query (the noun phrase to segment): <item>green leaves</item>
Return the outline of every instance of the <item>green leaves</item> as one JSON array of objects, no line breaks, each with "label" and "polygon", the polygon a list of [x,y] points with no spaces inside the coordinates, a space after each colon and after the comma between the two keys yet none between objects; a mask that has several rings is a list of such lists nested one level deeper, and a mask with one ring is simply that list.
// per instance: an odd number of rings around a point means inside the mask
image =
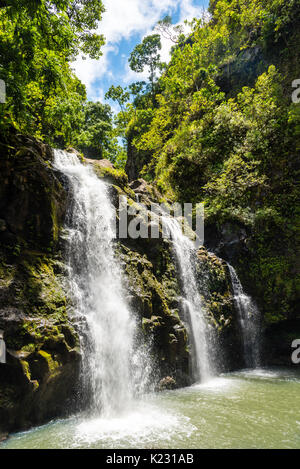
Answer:
[{"label": "green leaves", "polygon": [[161,50],[161,40],[159,34],[155,34],[150,36],[145,37],[142,43],[136,46],[130,56],[129,63],[132,70],[136,72],[143,72],[145,67],[148,66],[152,74],[157,69],[160,62],[160,57],[159,50]]},{"label": "green leaves", "polygon": [[115,87],[113,84],[108,91],[105,96],[105,99],[110,99],[114,101],[118,102],[122,112],[124,113],[124,108],[125,104],[129,101],[130,96],[129,92],[126,91],[126,88],[124,89],[120,86]]},{"label": "green leaves", "polygon": [[81,107],[85,98],[85,90],[71,70],[70,63],[81,51],[93,58],[99,58],[101,54],[101,47],[104,43],[103,36],[95,31],[104,10],[101,0],[9,0],[0,2],[0,78],[7,83],[7,103],[0,109],[0,126],[4,119],[9,120],[23,132],[27,132],[53,143],[63,144],[72,140],[81,121]]},{"label": "green leaves", "polygon": [[141,44],[137,45],[131,54],[129,60],[129,64],[131,69],[138,73],[142,73],[147,67],[149,70],[149,79],[151,86],[152,102],[155,106],[155,88],[156,72],[161,69],[160,55],[159,51],[161,50],[161,39],[159,34],[154,34],[144,38]]},{"label": "green leaves", "polygon": [[84,153],[86,157],[99,159],[103,158],[106,151],[109,151],[111,143],[112,131],[112,112],[110,106],[99,103],[87,102],[83,109],[83,121],[80,130],[77,135],[75,143],[77,148],[78,148]]}]

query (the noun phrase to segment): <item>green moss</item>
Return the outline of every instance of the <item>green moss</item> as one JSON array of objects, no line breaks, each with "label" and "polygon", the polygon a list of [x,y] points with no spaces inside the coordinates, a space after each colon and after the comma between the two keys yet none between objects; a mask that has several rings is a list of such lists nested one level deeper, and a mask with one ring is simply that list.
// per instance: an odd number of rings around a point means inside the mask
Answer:
[{"label": "green moss", "polygon": [[35,351],[36,347],[36,345],[31,343],[29,344],[28,344],[22,347],[21,350],[24,352],[28,352],[33,353]]},{"label": "green moss", "polygon": [[22,302],[26,311],[31,314],[40,316],[51,315],[58,320],[66,320],[66,297],[58,278],[54,273],[55,263],[51,258],[36,256],[29,253],[21,259],[20,266],[23,274],[22,289],[18,291],[18,297]]},{"label": "green moss", "polygon": [[[130,286],[137,299],[142,305],[144,315],[150,318],[154,314],[171,315],[169,304],[174,298],[170,298],[171,292],[170,283],[164,282],[160,282],[155,275],[153,264],[144,256],[140,255],[137,251],[134,251],[122,246],[122,251],[121,256],[125,263],[125,269]],[[173,288],[172,293],[175,294],[174,292],[175,288],[173,283]]]},{"label": "green moss", "polygon": [[205,308],[207,319],[218,332],[224,332],[226,328],[230,328],[236,315],[233,301],[231,281],[227,265],[223,260],[208,252],[205,248],[201,248],[197,253],[197,277],[199,284],[203,293],[202,298],[203,304]]},{"label": "green moss", "polygon": [[[278,231],[268,232],[265,227],[260,231],[255,233],[250,247],[251,247],[247,262],[240,261],[239,268],[239,272],[243,281],[258,300],[260,308],[263,313],[266,325],[281,321],[285,319],[290,319],[297,318],[298,313],[297,300],[299,296],[300,284],[300,278],[295,265],[295,247],[293,239],[290,237],[286,228],[280,233]],[[278,249],[279,243],[282,247],[281,253]]]},{"label": "green moss", "polygon": [[6,343],[8,349],[30,353],[43,348],[53,350],[58,349],[63,353],[75,347],[78,341],[75,331],[69,323],[67,311],[67,301],[58,272],[62,271],[62,266],[60,262],[39,252],[23,250],[19,257],[18,262],[12,265],[8,263],[7,257],[1,252],[0,257],[0,286],[2,290],[3,305],[12,307],[21,312],[19,320],[10,327],[6,327]]},{"label": "green moss", "polygon": [[20,360],[20,363],[22,367],[23,373],[26,377],[29,382],[31,379],[30,369],[29,364],[26,360]]},{"label": "green moss", "polygon": [[51,376],[52,377],[57,374],[59,369],[60,365],[57,361],[55,361],[51,355],[43,350],[39,350],[38,354],[47,364],[48,370]]},{"label": "green moss", "polygon": [[93,166],[96,173],[98,177],[107,179],[112,183],[124,189],[124,188],[128,187],[128,177],[124,170],[122,169],[117,169],[109,167],[103,166],[99,163],[95,162]]},{"label": "green moss", "polygon": [[156,329],[161,327],[162,325],[162,317],[152,316],[151,319],[146,318],[142,318],[142,326],[143,330],[146,334],[153,333],[155,330]]},{"label": "green moss", "polygon": [[116,192],[118,196],[118,197],[123,196],[128,197],[128,203],[132,202],[131,201],[131,199],[135,199],[135,194],[133,190],[128,186],[125,186],[122,188],[117,185],[113,184],[113,188]]},{"label": "green moss", "polygon": [[40,386],[38,381],[37,380],[33,380],[32,379],[31,384],[33,388],[33,392],[37,391],[39,389],[39,385]]},{"label": "green moss", "polygon": [[9,287],[12,283],[14,279],[15,272],[15,268],[12,266],[8,264],[3,260],[0,259],[0,287],[9,288]]}]

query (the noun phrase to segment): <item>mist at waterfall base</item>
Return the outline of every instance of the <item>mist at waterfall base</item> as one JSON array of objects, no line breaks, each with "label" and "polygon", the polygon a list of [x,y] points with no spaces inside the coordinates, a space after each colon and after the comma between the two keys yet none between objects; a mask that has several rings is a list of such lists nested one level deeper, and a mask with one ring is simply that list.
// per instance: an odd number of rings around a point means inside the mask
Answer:
[{"label": "mist at waterfall base", "polygon": [[[83,353],[81,389],[84,398],[85,390],[89,396],[88,410],[64,420],[56,420],[46,425],[14,435],[0,445],[1,448],[169,448],[173,449],[180,448],[294,448],[299,447],[300,408],[299,404],[300,376],[297,371],[255,369],[214,377],[214,365],[211,361],[209,350],[210,334],[196,281],[192,258],[192,244],[182,233],[177,221],[170,218],[165,220],[171,235],[175,257],[182,283],[182,296],[190,338],[192,354],[192,375],[197,384],[188,388],[154,394],[152,379],[154,372],[149,353],[150,347],[140,339],[134,313],[126,303],[121,269],[115,257],[112,221],[114,209],[111,204],[107,185],[97,178],[90,167],[82,165],[75,155],[57,151],[54,166],[66,176],[70,190],[69,210],[66,225],[68,272],[68,286],[73,304],[74,320],[80,333],[81,347]],[[242,319],[245,311],[238,302],[244,294],[231,271],[236,304]],[[245,346],[246,356],[252,357],[253,333]]]}]

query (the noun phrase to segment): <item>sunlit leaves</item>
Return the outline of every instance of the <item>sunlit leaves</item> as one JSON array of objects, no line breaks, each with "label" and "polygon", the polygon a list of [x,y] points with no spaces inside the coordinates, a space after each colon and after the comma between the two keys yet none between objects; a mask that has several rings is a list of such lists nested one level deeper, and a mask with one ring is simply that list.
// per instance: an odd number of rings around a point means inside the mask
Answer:
[{"label": "sunlit leaves", "polygon": [[99,58],[104,41],[102,36],[94,31],[104,10],[101,0],[82,1],[78,0],[8,0],[0,3],[0,78],[6,82],[7,92],[7,103],[1,107],[0,122],[6,116],[24,132],[28,132],[54,143],[59,138],[60,143],[69,142],[79,126],[80,116],[79,107],[83,104],[85,97],[85,89],[74,76],[70,67],[70,62],[80,51],[94,58]]}]

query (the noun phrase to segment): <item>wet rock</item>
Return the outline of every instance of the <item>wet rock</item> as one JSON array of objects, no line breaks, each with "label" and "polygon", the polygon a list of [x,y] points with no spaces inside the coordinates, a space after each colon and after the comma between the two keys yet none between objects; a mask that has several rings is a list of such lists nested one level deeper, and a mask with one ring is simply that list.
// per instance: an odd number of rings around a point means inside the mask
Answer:
[{"label": "wet rock", "polygon": [[66,194],[59,180],[50,167],[53,156],[53,152],[50,147],[37,140],[13,134],[11,143],[8,150],[4,145],[0,146],[0,242],[6,246],[8,240],[6,232],[9,231],[9,235],[14,238],[16,244],[26,243],[35,246],[48,247],[52,242],[53,246],[58,240],[59,227],[63,220],[65,212]]},{"label": "wet rock", "polygon": [[176,386],[176,382],[173,377],[168,376],[162,379],[161,379],[158,385],[158,390],[160,391],[171,390],[176,389],[177,385]]},{"label": "wet rock", "polygon": [[[50,147],[36,140],[14,134],[10,146],[0,144],[0,327],[3,331],[8,351],[6,364],[0,367],[0,432],[11,431],[42,423],[56,416],[63,415],[74,408],[75,395],[78,391],[78,378],[80,370],[80,355],[78,335],[66,311],[70,306],[62,283],[67,270],[60,255],[64,244],[61,230],[66,212],[69,187],[63,175],[51,168],[53,153]],[[149,239],[121,239],[117,245],[117,251],[125,276],[127,296],[139,326],[139,339],[150,346],[153,354],[157,379],[162,390],[190,384],[191,346],[184,309],[179,299],[182,293],[182,286],[173,254],[172,242],[168,239]],[[198,277],[211,327],[215,330],[231,357],[237,343],[231,290],[226,273],[226,265],[203,249],[198,254]],[[137,206],[137,196],[149,207],[153,201],[158,203],[161,197],[155,187],[140,179],[129,186],[127,175],[106,160],[94,161],[86,161],[92,164],[97,175],[109,183],[113,202],[118,209],[117,203],[119,195],[126,195],[129,204]],[[235,239],[225,234],[228,244]]]},{"label": "wet rock", "polygon": [[151,342],[156,358],[158,374],[161,378],[167,374],[171,374],[176,377],[179,386],[189,384],[190,380],[188,369],[189,356],[187,332],[176,308],[178,304],[177,298],[179,290],[178,280],[172,259],[171,245],[163,242],[159,243],[154,243],[150,240],[144,245],[141,240],[135,240],[135,248],[130,242],[130,247],[120,243],[119,254],[127,281],[127,289],[132,309],[137,314],[144,340]]},{"label": "wet rock", "polygon": [[205,227],[205,246],[210,250],[214,252],[219,256],[233,263],[240,257],[247,254],[248,249],[247,245],[248,239],[248,235],[245,227],[235,223],[230,223],[228,222],[220,227],[213,225]]}]

